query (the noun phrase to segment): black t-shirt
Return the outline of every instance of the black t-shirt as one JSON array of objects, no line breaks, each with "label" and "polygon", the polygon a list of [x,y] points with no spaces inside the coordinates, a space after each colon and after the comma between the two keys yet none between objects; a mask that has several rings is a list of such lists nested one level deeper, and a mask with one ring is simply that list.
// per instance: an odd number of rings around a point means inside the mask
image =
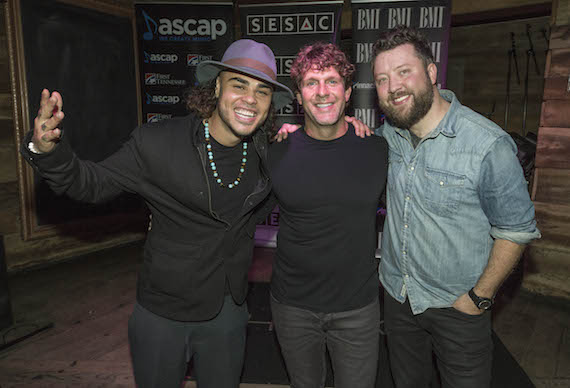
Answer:
[{"label": "black t-shirt", "polygon": [[279,201],[280,221],[277,250],[272,277],[271,292],[276,299],[283,303],[320,312],[333,312],[346,311],[362,307],[371,302],[378,294],[378,281],[375,258],[376,237],[375,220],[378,202],[385,187],[387,168],[387,143],[383,138],[374,136],[363,139],[356,136],[351,126],[345,135],[332,141],[322,141],[311,138],[301,129],[290,135],[285,142],[272,144],[269,154],[269,162],[273,191]]},{"label": "black t-shirt", "polygon": [[[248,195],[254,191],[259,175],[259,168],[260,160],[251,138],[243,139],[248,142],[245,171],[241,178],[241,182],[230,190],[226,185],[233,183],[238,176],[242,161],[243,155],[243,146],[241,142],[237,145],[233,147],[227,147],[219,143],[210,135],[210,142],[217,171],[225,187],[220,186],[214,177],[209,161],[206,164],[206,171],[212,192],[212,207],[214,211],[220,218],[229,222],[233,223],[242,207]],[[200,136],[204,142],[204,133],[202,132]]]}]

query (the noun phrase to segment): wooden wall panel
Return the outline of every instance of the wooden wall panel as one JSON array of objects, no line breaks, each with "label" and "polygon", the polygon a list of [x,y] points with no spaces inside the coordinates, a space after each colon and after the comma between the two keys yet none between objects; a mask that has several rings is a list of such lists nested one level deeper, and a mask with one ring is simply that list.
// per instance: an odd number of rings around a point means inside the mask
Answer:
[{"label": "wooden wall panel", "polygon": [[545,75],[547,77],[568,77],[570,73],[570,47],[562,49],[549,50],[547,57],[547,63]]},{"label": "wooden wall panel", "polygon": [[542,127],[539,129],[535,164],[537,168],[553,168],[570,169],[570,128]]},{"label": "wooden wall panel", "polygon": [[567,25],[563,26],[556,26],[552,27],[551,31],[549,48],[553,50],[556,49],[561,49],[570,47],[570,26]]},{"label": "wooden wall panel", "polygon": [[565,251],[570,251],[570,207],[561,205],[539,202],[535,202],[535,206],[537,223],[542,235],[541,239],[533,243],[533,245],[546,246],[550,248]]},{"label": "wooden wall panel", "polygon": [[542,168],[536,168],[535,171],[534,178],[535,186],[534,184],[532,199],[539,202],[570,206],[570,169]]},{"label": "wooden wall panel", "polygon": [[570,128],[570,100],[545,100],[542,105],[542,111],[540,121],[540,127],[559,127]]},{"label": "wooden wall panel", "polygon": [[570,81],[568,77],[556,77],[552,78],[546,78],[545,81],[543,99],[546,100],[562,99],[569,100],[570,98]]}]

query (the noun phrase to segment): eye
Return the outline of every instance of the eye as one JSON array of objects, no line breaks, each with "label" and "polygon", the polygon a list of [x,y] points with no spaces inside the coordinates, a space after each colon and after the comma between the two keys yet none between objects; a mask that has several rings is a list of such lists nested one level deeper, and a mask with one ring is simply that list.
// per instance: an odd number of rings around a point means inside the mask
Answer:
[{"label": "eye", "polygon": [[404,69],[400,71],[401,76],[402,75],[406,75],[410,72],[409,69]]},{"label": "eye", "polygon": [[381,85],[387,82],[387,78],[378,78],[377,80],[376,78],[376,83],[377,85]]},{"label": "eye", "polygon": [[259,94],[263,96],[269,96],[269,92],[265,90],[259,90],[258,93]]}]

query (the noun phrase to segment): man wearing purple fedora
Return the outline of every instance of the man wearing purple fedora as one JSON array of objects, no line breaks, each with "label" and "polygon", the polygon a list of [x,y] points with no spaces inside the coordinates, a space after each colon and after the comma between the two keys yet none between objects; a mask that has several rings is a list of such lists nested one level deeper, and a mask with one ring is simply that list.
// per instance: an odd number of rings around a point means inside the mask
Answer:
[{"label": "man wearing purple fedora", "polygon": [[264,216],[262,206],[271,189],[265,166],[267,154],[267,131],[272,128],[274,112],[290,102],[294,94],[277,80],[274,54],[266,45],[243,39],[229,46],[221,61],[204,61],[197,67],[196,76],[201,85],[191,91],[186,104],[192,112],[187,116],[144,125],[134,130],[130,138],[116,153],[98,163],[77,159],[58,127],[64,117],[62,95],[44,89],[41,94],[41,106],[32,131],[27,135],[20,151],[55,191],[85,202],[100,202],[124,192],[137,193],[143,198],[152,215],[152,226],[146,239],[143,262],[138,278],[136,303],[129,321],[129,340],[136,383],[138,387],[181,387],[189,361],[192,357],[198,388],[234,388],[238,386],[243,363],[248,312],[245,300],[247,289],[247,272],[252,257],[254,232],[257,219]]}]

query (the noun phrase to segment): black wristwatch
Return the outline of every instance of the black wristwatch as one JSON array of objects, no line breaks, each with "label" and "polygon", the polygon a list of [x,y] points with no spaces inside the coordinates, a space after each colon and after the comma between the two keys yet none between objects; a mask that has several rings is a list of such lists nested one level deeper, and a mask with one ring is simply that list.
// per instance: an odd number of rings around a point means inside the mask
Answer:
[{"label": "black wristwatch", "polygon": [[468,294],[476,306],[476,307],[480,309],[489,310],[493,304],[494,303],[493,299],[489,298],[481,297],[477,296],[472,287],[472,289],[469,290]]}]

